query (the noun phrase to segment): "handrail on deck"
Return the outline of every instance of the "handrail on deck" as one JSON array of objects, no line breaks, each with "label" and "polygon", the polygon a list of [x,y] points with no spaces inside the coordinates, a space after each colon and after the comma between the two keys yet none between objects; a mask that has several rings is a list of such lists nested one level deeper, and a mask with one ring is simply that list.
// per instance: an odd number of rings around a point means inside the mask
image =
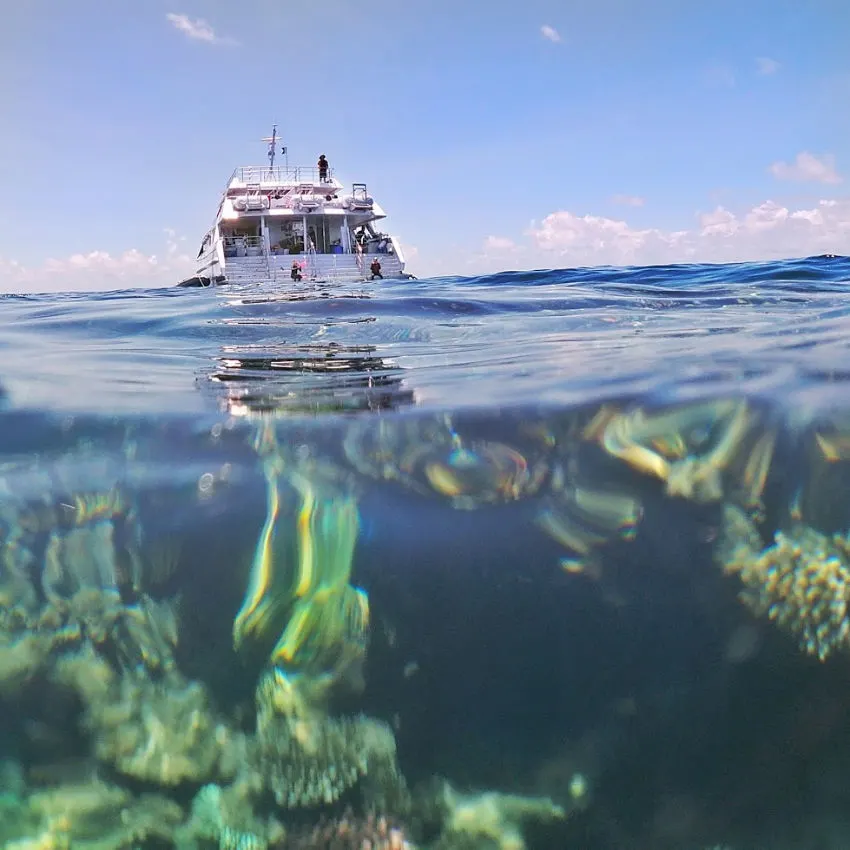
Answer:
[{"label": "handrail on deck", "polygon": [[222,237],[224,245],[228,247],[239,245],[243,245],[247,247],[259,246],[263,244],[262,236],[240,235],[226,235]]},{"label": "handrail on deck", "polygon": [[[258,166],[241,166],[236,168],[230,178],[229,185],[235,180],[247,184],[273,184],[289,182],[319,183],[319,169],[314,166],[296,166],[292,167],[280,166],[256,165]],[[333,178],[333,169],[329,168],[326,180],[330,183]]]}]

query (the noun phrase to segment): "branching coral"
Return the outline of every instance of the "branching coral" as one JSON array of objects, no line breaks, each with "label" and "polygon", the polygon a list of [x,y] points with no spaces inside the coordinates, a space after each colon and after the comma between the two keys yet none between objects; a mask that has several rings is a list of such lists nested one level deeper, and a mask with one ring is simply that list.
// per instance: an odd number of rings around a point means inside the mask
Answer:
[{"label": "branching coral", "polygon": [[773,545],[763,549],[757,548],[758,537],[752,524],[738,507],[725,506],[726,540],[720,548],[724,571],[739,577],[744,586],[740,598],[758,615],[766,615],[795,636],[801,648],[823,660],[835,650],[847,646],[850,633],[850,538],[839,535],[827,536],[810,527],[796,522],[788,531],[777,531]]},{"label": "branching coral", "polygon": [[285,833],[283,825],[273,817],[262,819],[255,815],[249,787],[241,783],[236,783],[226,788],[213,784],[205,785],[193,799],[190,819],[176,834],[178,846],[187,848],[196,846],[195,838],[215,842],[221,850],[263,850],[283,840]]},{"label": "branching coral", "polygon": [[[219,776],[222,759],[233,741],[225,727],[212,717],[204,688],[185,681],[176,670],[173,652],[178,638],[176,609],[172,601],[158,601],[143,592],[138,530],[133,510],[115,490],[100,494],[78,495],[33,505],[4,506],[5,538],[0,554],[0,587],[7,601],[0,619],[0,689],[21,688],[28,680],[45,673],[55,682],[78,691],[85,707],[85,722],[92,733],[98,757],[135,778],[167,785]],[[134,589],[126,602],[121,586]]]},{"label": "branching coral", "polygon": [[262,687],[258,690],[258,728],[256,746],[254,750],[255,767],[280,805],[288,808],[332,803],[364,777],[371,776],[377,793],[388,793],[397,797],[404,796],[404,784],[396,763],[396,746],[392,730],[385,724],[365,717],[333,718],[320,711],[310,712],[281,712],[275,703],[273,689]]},{"label": "branching coral", "polygon": [[76,850],[121,850],[148,842],[167,842],[184,817],[179,805],[159,795],[145,794],[134,797],[129,791],[95,780],[77,784],[64,784],[30,794],[22,804],[26,817],[33,825],[27,833],[4,843],[7,850],[61,850],[65,848]]},{"label": "branching coral", "polygon": [[243,740],[213,715],[206,690],[199,683],[187,682],[176,674],[163,681],[152,680],[146,673],[114,672],[90,648],[58,660],[55,679],[77,690],[86,705],[85,723],[91,732],[98,758],[115,766],[120,772],[135,778],[168,786],[187,781],[204,781],[235,772],[235,754],[244,744]]},{"label": "branching coral", "polygon": [[[548,822],[565,818],[566,811],[548,798],[534,798],[491,791],[475,794],[461,794],[447,782],[441,785],[439,804],[443,811],[443,830],[436,847],[446,849],[459,846],[478,846],[474,842],[483,840],[499,850],[525,850],[527,845],[523,833],[523,825],[529,821]],[[474,843],[463,844],[465,838]]]},{"label": "branching coral", "polygon": [[[0,686],[5,678],[19,682],[24,669],[34,675],[58,649],[79,646],[86,641],[109,652],[128,670],[140,665],[153,672],[174,670],[173,651],[177,641],[177,626],[174,602],[157,602],[146,593],[139,525],[134,506],[123,492],[113,487],[100,492],[59,495],[49,492],[40,500],[6,500],[0,506]],[[26,478],[29,468],[17,471]]]}]

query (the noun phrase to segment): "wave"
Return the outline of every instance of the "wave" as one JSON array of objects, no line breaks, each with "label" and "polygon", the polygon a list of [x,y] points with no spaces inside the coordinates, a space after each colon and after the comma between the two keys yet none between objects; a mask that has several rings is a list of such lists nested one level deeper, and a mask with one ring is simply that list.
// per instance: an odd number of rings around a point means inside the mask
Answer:
[{"label": "wave", "polygon": [[476,407],[585,402],[623,389],[668,399],[734,390],[824,403],[843,387],[844,375],[835,367],[846,360],[850,323],[846,286],[850,278],[850,258],[822,256],[764,263],[509,271],[483,276],[383,282],[381,286],[227,287],[210,290],[156,289],[87,293],[7,296],[0,301],[0,380],[7,406],[74,412],[189,413],[259,409],[312,415],[423,407]]}]

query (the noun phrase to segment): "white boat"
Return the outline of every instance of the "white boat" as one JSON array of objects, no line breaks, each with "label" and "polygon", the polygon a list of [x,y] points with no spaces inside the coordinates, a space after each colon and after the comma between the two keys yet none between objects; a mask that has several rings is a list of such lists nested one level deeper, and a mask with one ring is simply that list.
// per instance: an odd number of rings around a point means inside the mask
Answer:
[{"label": "white boat", "polygon": [[376,270],[382,278],[408,278],[400,242],[376,226],[387,215],[369,193],[366,183],[353,183],[349,190],[337,179],[331,166],[294,167],[274,165],[278,139],[275,125],[272,136],[262,140],[269,143],[269,165],[236,167],[223,193],[213,227],[204,236],[198,256],[195,276],[180,282],[178,286],[198,286],[276,282],[355,282],[373,279]]}]

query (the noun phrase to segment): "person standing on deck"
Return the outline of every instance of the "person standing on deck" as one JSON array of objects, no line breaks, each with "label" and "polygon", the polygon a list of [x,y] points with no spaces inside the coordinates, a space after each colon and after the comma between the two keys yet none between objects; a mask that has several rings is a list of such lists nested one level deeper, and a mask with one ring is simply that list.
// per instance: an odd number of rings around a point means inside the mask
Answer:
[{"label": "person standing on deck", "polygon": [[383,276],[381,272],[381,263],[376,257],[372,262],[370,266],[371,276],[371,280],[379,279],[383,279]]},{"label": "person standing on deck", "polygon": [[329,164],[324,154],[321,154],[318,161],[318,166],[319,176],[320,182],[327,182]]}]

